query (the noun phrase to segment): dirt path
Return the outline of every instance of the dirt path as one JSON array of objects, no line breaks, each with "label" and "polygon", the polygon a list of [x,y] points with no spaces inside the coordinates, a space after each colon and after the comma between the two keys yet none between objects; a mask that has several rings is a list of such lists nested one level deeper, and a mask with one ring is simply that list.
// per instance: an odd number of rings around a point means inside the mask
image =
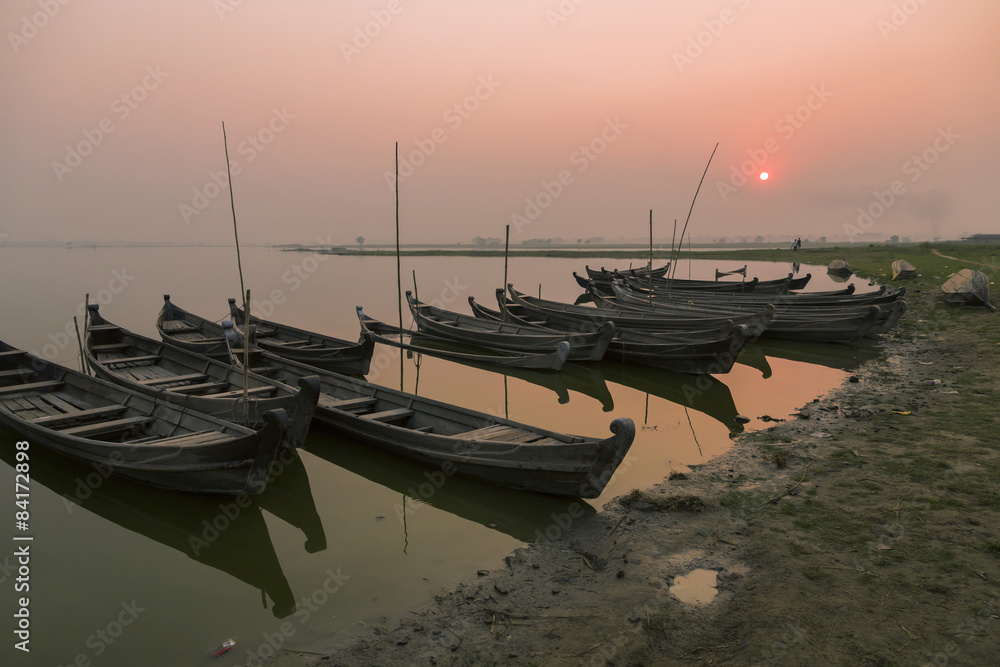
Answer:
[{"label": "dirt path", "polygon": [[961,259],[953,256],[945,255],[936,249],[932,249],[931,252],[935,255],[947,259],[985,267],[993,269],[1000,269],[1000,266],[992,264]]}]

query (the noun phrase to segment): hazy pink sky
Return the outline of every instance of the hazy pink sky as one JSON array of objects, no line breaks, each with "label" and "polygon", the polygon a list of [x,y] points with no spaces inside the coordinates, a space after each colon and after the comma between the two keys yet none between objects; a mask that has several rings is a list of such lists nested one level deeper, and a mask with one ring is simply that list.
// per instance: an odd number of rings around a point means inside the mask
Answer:
[{"label": "hazy pink sky", "polygon": [[644,237],[651,208],[658,235],[669,239],[673,218],[683,219],[714,144],[720,143],[690,223],[694,236],[735,238],[774,234],[833,239],[860,234],[953,238],[966,233],[999,232],[1000,4],[993,0],[719,0],[705,1],[509,0],[321,2],[317,0],[112,1],[7,0],[0,9],[5,42],[0,68],[3,86],[0,240],[106,240],[226,242],[232,237],[228,192],[213,182],[225,169],[221,122],[226,124],[242,241],[272,243],[392,239],[394,196],[386,177],[393,171],[393,142],[399,141],[405,177],[400,188],[403,243],[468,241],[476,235],[502,237],[504,224],[512,224],[512,242],[535,237]]}]

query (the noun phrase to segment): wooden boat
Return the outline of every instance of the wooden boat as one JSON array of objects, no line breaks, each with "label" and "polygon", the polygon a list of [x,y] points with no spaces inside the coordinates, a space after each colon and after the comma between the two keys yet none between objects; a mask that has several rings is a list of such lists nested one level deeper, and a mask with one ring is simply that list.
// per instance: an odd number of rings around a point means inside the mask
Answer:
[{"label": "wooden boat", "polygon": [[952,303],[968,305],[980,305],[996,312],[996,308],[990,303],[989,288],[989,278],[982,271],[967,269],[962,269],[951,276],[942,286],[945,300]]},{"label": "wooden boat", "polygon": [[482,347],[455,343],[449,339],[398,328],[371,318],[363,312],[362,306],[356,306],[356,312],[363,330],[371,332],[379,343],[391,347],[406,349],[415,352],[467,364],[492,365],[507,368],[519,368],[552,371],[558,371],[562,369],[570,352],[570,344],[567,340],[560,341],[553,352],[533,353],[525,353],[502,350],[492,350]]},{"label": "wooden boat", "polygon": [[171,302],[169,294],[165,294],[163,306],[156,320],[156,327],[161,339],[175,346],[201,355],[224,359],[228,358],[228,350],[222,329],[219,324],[192,314],[176,306]]},{"label": "wooden boat", "polygon": [[[811,340],[822,342],[847,342],[843,337],[855,328],[857,323],[867,320],[874,312],[875,318],[863,335],[869,337],[890,331],[906,310],[906,302],[894,294],[860,299],[858,303],[834,301],[829,302],[801,300],[778,294],[771,305],[776,310],[765,336],[796,340],[805,335]],[[619,309],[624,311],[651,312],[684,316],[699,315],[717,315],[735,317],[741,314],[751,313],[760,303],[709,299],[683,300],[676,294],[673,298],[657,296],[651,298],[627,291],[617,292],[614,298],[591,294],[598,307]]]},{"label": "wooden boat", "polygon": [[916,277],[916,269],[914,266],[904,259],[899,259],[894,261],[892,265],[893,275],[892,280],[910,279]]},{"label": "wooden boat", "polygon": [[[651,275],[655,278],[661,278],[665,276],[670,266],[670,261],[664,266],[655,268],[651,270],[646,266],[626,269],[623,271],[633,271],[638,275],[645,277]],[[591,269],[589,266],[585,266],[585,271],[591,278],[600,280],[607,279],[619,269],[606,269],[602,267],[598,270]]]},{"label": "wooden boat", "polygon": [[[667,306],[684,307],[696,310],[738,311],[759,308],[763,305],[772,304],[778,313],[794,314],[799,313],[848,311],[873,305],[885,306],[901,301],[906,292],[905,287],[895,292],[887,292],[883,286],[876,291],[863,294],[841,295],[812,295],[808,293],[771,294],[771,298],[763,298],[759,295],[745,295],[695,294],[688,292],[650,291],[616,282],[613,286],[614,299],[611,303],[627,304],[637,306],[647,306],[651,303]],[[607,301],[608,297],[597,295]]]},{"label": "wooden boat", "polygon": [[257,431],[176,406],[94,377],[48,362],[0,341],[0,420],[31,442],[105,471],[154,486],[188,492],[233,494],[262,493],[268,484],[268,470],[279,450],[288,421],[283,409],[264,413],[264,426]]},{"label": "wooden boat", "polygon": [[[268,351],[289,359],[338,373],[363,375],[368,373],[375,343],[374,339],[363,332],[356,343],[251,316],[251,325],[255,328],[252,343]],[[242,337],[245,317],[242,307],[237,306],[235,299],[229,298],[229,305],[234,327]]]},{"label": "wooden boat", "polygon": [[[862,305],[857,307],[807,310],[774,306],[774,315],[762,335],[768,337],[825,342],[849,342],[879,331],[885,326],[892,326],[905,310],[905,302],[900,301],[884,311],[877,304]],[[671,302],[628,295],[624,292],[616,295],[616,299],[613,303],[606,297],[592,295],[599,306],[615,308],[620,312],[636,312],[658,314],[664,317],[706,315],[713,315],[735,317],[751,313],[756,304],[741,306],[727,303],[714,305],[710,301],[697,305],[681,302]]]},{"label": "wooden boat", "polygon": [[459,314],[422,303],[407,290],[406,297],[411,312],[419,330],[454,341],[473,344],[490,349],[524,352],[555,351],[562,342],[569,342],[571,348],[568,360],[585,361],[598,361],[603,357],[615,332],[612,324],[602,325],[598,332],[578,332],[548,331],[533,327],[526,327],[515,324],[483,320],[470,315]]},{"label": "wooden boat", "polygon": [[[767,327],[774,312],[773,306],[763,306],[755,315],[743,315],[731,317],[711,316],[674,317],[652,312],[628,311],[588,307],[535,298],[518,292],[508,283],[511,300],[531,314],[559,326],[573,326],[583,322],[596,323],[613,322],[617,330],[628,329],[661,333],[672,332],[688,337],[692,332],[707,333],[715,338],[722,336],[724,331],[736,324],[747,324],[751,338],[759,336]],[[503,297],[501,293],[498,297],[498,302],[502,303]]]},{"label": "wooden boat", "polygon": [[[648,287],[651,282],[655,286],[662,286],[666,288],[668,281],[664,279],[656,281],[650,281],[647,277],[633,275],[616,272],[607,278],[594,279],[585,277],[573,272],[573,276],[576,281],[584,290],[591,284],[602,293],[610,294],[611,283],[617,280],[631,280],[643,283]],[[743,282],[686,281],[672,281],[679,289],[682,282],[687,284],[686,289],[727,292],[750,292],[756,287],[759,281],[755,278],[749,281]]]},{"label": "wooden boat", "polygon": [[838,259],[833,261],[828,265],[827,272],[830,274],[840,276],[848,277],[853,274],[853,271],[849,264],[846,260]]},{"label": "wooden boat", "polygon": [[[612,436],[604,439],[566,435],[367,382],[361,379],[320,371],[321,393],[315,419],[351,437],[376,446],[399,456],[437,467],[449,474],[457,473],[506,487],[560,496],[595,498],[599,496],[628,451],[635,436],[634,422],[626,417],[611,422]],[[317,372],[314,368],[264,352],[260,358],[267,368],[255,368],[287,384],[302,376]]]},{"label": "wooden boat", "polygon": [[138,335],[105,320],[99,311],[99,304],[90,304],[88,324],[85,331],[84,352],[95,375],[153,398],[236,423],[243,423],[247,417],[252,425],[260,422],[267,410],[284,409],[290,420],[284,444],[291,449],[303,446],[319,396],[319,386],[317,377],[302,378],[298,390],[269,378],[250,373],[245,382],[243,372],[226,363]]},{"label": "wooden boat", "polygon": [[[746,325],[731,326],[717,338],[686,339],[682,336],[670,335],[659,335],[637,331],[617,330],[604,357],[605,361],[619,361],[668,370],[679,373],[700,374],[728,373],[749,339],[749,331]],[[486,308],[475,302],[474,297],[470,296],[469,303],[477,317],[494,321],[503,321],[504,313]],[[507,321],[518,321],[533,326],[524,320],[520,320],[512,310],[520,308],[516,305],[511,305],[506,314]]]}]

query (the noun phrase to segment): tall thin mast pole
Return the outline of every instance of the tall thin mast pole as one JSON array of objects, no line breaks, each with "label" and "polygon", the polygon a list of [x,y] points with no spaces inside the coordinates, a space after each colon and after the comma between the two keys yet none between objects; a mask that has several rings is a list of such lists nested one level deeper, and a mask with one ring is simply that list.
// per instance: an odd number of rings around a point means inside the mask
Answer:
[{"label": "tall thin mast pole", "polygon": [[230,164],[228,153],[228,146],[224,122],[222,124],[224,139],[224,146],[227,165],[227,177],[230,194],[239,274],[241,290],[244,304],[244,375],[243,396],[245,423],[249,427],[249,396],[248,392],[249,376],[249,351],[251,343],[249,331],[250,323],[249,294],[245,289],[241,261],[241,256],[238,235],[238,229],[236,216]]}]

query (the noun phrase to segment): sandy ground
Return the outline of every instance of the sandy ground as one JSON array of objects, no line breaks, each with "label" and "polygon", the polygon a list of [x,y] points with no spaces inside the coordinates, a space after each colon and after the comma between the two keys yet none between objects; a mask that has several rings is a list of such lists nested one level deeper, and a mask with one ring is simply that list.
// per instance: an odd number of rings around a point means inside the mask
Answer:
[{"label": "sandy ground", "polygon": [[[998,342],[956,330],[926,333],[918,326],[885,341],[886,355],[860,369],[857,378],[768,430],[741,436],[728,454],[649,489],[613,500],[602,513],[577,522],[554,521],[560,538],[519,550],[506,559],[507,567],[485,574],[415,611],[396,628],[375,627],[364,639],[332,649],[328,656],[285,653],[270,663],[278,666],[341,665],[1000,665],[1000,455],[997,448]],[[717,596],[708,604],[681,602],[671,586],[696,568],[717,573]],[[923,385],[930,378],[942,379],[942,385]]]}]

